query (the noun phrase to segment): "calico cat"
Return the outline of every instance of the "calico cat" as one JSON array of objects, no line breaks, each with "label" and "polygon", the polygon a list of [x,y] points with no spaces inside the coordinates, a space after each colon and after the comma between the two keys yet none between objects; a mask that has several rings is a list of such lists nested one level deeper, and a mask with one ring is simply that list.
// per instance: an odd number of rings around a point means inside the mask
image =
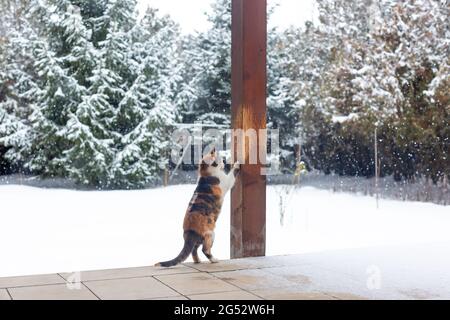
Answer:
[{"label": "calico cat", "polygon": [[212,264],[219,261],[212,255],[211,250],[214,239],[214,233],[215,225],[221,210],[223,200],[226,194],[233,186],[235,182],[235,178],[239,172],[240,165],[236,162],[228,174],[225,173],[222,159],[218,156],[216,151],[213,150],[203,158],[199,166],[199,176],[196,188],[185,215],[183,226],[184,232],[184,246],[179,255],[172,260],[158,263],[154,266],[169,267],[174,266],[186,260],[191,253],[195,263],[201,263],[197,251],[202,244],[202,251]]}]

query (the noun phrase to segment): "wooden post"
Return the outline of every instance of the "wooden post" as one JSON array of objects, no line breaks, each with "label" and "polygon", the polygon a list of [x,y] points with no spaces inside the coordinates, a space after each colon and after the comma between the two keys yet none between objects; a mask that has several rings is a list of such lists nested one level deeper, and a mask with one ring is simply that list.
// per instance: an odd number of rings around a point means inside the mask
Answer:
[{"label": "wooden post", "polygon": [[[253,129],[257,131],[266,128],[266,57],[267,25],[266,0],[232,0],[232,129]],[[265,256],[266,238],[266,177],[260,173],[263,166],[259,157],[256,164],[249,164],[249,148],[247,143],[244,153],[245,164],[241,165],[241,172],[231,193],[231,258],[259,256]],[[266,137],[261,137],[257,147],[266,149]],[[236,140],[232,140],[233,154],[236,160]]]}]

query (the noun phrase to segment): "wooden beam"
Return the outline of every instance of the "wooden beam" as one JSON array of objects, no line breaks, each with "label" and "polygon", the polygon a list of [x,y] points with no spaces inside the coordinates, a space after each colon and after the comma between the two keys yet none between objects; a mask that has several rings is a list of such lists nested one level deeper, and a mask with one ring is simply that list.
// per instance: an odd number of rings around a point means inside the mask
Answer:
[{"label": "wooden beam", "polygon": [[[267,5],[266,0],[232,0],[232,129],[253,129],[257,131],[266,128],[266,53],[267,31]],[[248,144],[243,152],[246,163],[241,166],[241,172],[231,193],[231,258],[258,256],[264,256],[266,245],[266,177],[261,174],[262,164],[259,158],[256,164],[249,164],[249,149]],[[264,141],[259,141],[258,148],[266,148],[266,137],[260,137]],[[237,156],[237,143],[233,140],[233,156]]]}]

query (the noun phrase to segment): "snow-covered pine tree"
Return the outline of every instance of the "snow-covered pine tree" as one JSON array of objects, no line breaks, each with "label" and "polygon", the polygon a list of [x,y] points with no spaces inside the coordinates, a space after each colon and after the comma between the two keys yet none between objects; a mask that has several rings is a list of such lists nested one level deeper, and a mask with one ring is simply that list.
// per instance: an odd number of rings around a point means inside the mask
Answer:
[{"label": "snow-covered pine tree", "polygon": [[[36,84],[24,91],[23,96],[27,97],[32,114],[25,117],[28,127],[23,127],[22,122],[16,120],[16,101],[2,98],[2,144],[7,145],[12,159],[23,161],[24,167],[33,172],[47,176],[68,177],[80,183],[100,187],[142,187],[155,179],[167,162],[166,149],[170,124],[176,115],[174,104],[179,84],[178,27],[167,17],[159,18],[154,11],[149,10],[141,23],[137,24],[134,0],[83,1],[57,0],[38,1],[32,0],[29,22],[36,22],[37,37],[22,42],[17,48],[31,54],[31,67],[25,75],[36,74]],[[26,132],[26,139],[19,139]]]},{"label": "snow-covered pine tree", "polygon": [[[79,182],[94,184],[100,184],[101,174],[94,174],[92,167],[96,159],[101,159],[104,155],[100,148],[95,148],[96,139],[108,139],[102,136],[98,137],[94,136],[102,132],[96,125],[98,120],[90,115],[98,116],[102,111],[101,99],[89,96],[87,80],[91,74],[95,62],[96,52],[90,41],[91,33],[84,24],[79,8],[73,5],[67,0],[50,0],[44,3],[36,0],[32,5],[33,19],[39,21],[42,35],[42,40],[36,42],[34,52],[36,60],[35,67],[40,78],[39,89],[36,94],[33,113],[31,117],[32,131],[31,147],[28,151],[29,159],[25,165],[33,172],[43,174],[47,176],[70,177]],[[78,153],[78,157],[72,157],[73,153]],[[80,146],[88,150],[84,153]],[[83,169],[90,174],[83,174]],[[87,141],[90,137],[94,141]]]},{"label": "snow-covered pine tree", "polygon": [[[38,37],[34,30],[32,23],[27,17],[27,13],[30,7],[29,1],[21,0],[5,0],[0,3],[0,12],[2,12],[2,20],[0,24],[0,137],[0,158],[4,158],[4,165],[13,166],[15,170],[22,170],[26,152],[30,145],[30,133],[29,116],[32,111],[30,105],[33,101],[33,96],[38,88],[36,81],[38,76],[33,72],[34,68],[33,44]],[[6,168],[4,172],[8,172],[10,168]],[[5,160],[9,161],[8,165]]]},{"label": "snow-covered pine tree", "polygon": [[[135,23],[134,15],[135,1],[113,1],[106,2],[103,12],[97,17],[89,18],[93,23],[89,38],[97,41],[94,53],[94,58],[86,65],[88,71],[81,81],[87,82],[87,90],[77,108],[70,116],[65,133],[71,147],[64,151],[66,167],[68,168],[69,177],[78,182],[89,185],[94,185],[100,188],[109,188],[113,184],[111,180],[111,164],[114,159],[116,151],[115,141],[121,137],[115,132],[114,121],[118,103],[122,99],[128,82],[129,74],[127,51],[130,43],[129,31]],[[80,14],[78,22],[82,23]],[[79,53],[79,49],[72,54]],[[94,46],[89,42],[89,47]]]},{"label": "snow-covered pine tree", "polygon": [[363,68],[365,51],[369,43],[369,32],[371,25],[372,12],[371,7],[372,0],[359,0],[355,1],[335,0],[318,0],[317,2],[319,11],[320,29],[327,35],[328,47],[331,51],[328,71],[325,76],[328,84],[327,97],[324,101],[327,113],[337,116],[347,116],[354,113],[365,112],[361,109],[361,104],[354,98],[358,91],[354,88],[353,81],[355,75],[354,71]]},{"label": "snow-covered pine tree", "polygon": [[[68,177],[80,183],[100,187],[141,187],[156,179],[162,168],[167,165],[167,149],[169,128],[177,114],[174,102],[177,98],[180,84],[179,33],[178,27],[167,17],[158,17],[155,11],[149,10],[141,22],[137,23],[134,0],[77,1],[73,0],[32,0],[27,21],[31,26],[33,37],[19,38],[14,41],[8,39],[8,53],[0,52],[0,60],[7,62],[7,68],[2,69],[1,77],[9,81],[2,81],[1,102],[1,145],[7,147],[9,158],[24,165],[29,171],[46,176]],[[23,118],[18,118],[20,107],[24,100],[28,109]],[[18,60],[26,53],[30,59]]]},{"label": "snow-covered pine tree", "polygon": [[320,89],[320,80],[324,70],[327,54],[320,46],[317,36],[314,32],[311,22],[307,22],[303,28],[291,28],[282,32],[268,32],[268,113],[269,127],[280,128],[280,145],[282,150],[281,159],[286,170],[291,171],[295,170],[295,145],[306,143],[305,133],[310,127],[319,125],[314,115],[309,111],[323,108],[319,103]]},{"label": "snow-covered pine tree", "polygon": [[117,144],[119,148],[114,160],[111,173],[114,183],[118,186],[127,188],[145,185],[156,180],[159,174],[168,164],[168,158],[169,134],[177,114],[175,103],[179,84],[180,64],[178,51],[179,35],[178,26],[167,17],[159,17],[156,10],[148,9],[140,22],[132,31],[133,43],[128,54],[132,62],[134,77],[134,81],[124,95],[118,106],[116,121],[121,137]]},{"label": "snow-covered pine tree", "polygon": [[187,123],[192,123],[196,121],[201,121],[208,124],[230,124],[231,96],[231,0],[217,0],[213,3],[211,13],[207,16],[211,25],[210,29],[203,33],[198,34],[194,37],[187,37],[185,42],[184,59],[185,70],[186,74],[185,79],[189,82],[185,89],[187,92],[182,93],[188,98],[184,106],[183,117],[183,121]]},{"label": "snow-covered pine tree", "polygon": [[14,8],[11,7],[17,3],[14,1],[2,1],[0,4],[0,12],[2,12],[2,18],[0,22],[0,175],[10,172],[11,165],[4,155],[8,150],[5,145],[5,141],[2,138],[10,133],[8,128],[10,128],[17,123],[16,119],[10,119],[9,113],[11,109],[16,109],[16,106],[13,100],[8,96],[11,95],[11,82],[9,72],[7,73],[8,59],[10,48],[8,48],[10,33],[12,28],[14,12]]}]

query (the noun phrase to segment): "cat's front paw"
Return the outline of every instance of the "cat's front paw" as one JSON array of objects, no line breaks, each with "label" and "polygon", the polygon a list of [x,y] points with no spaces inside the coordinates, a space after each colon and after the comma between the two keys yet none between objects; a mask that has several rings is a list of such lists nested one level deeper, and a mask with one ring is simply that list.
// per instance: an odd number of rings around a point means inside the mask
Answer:
[{"label": "cat's front paw", "polygon": [[237,162],[235,164],[234,162],[233,169],[234,177],[235,177],[239,174],[241,165],[239,164],[241,163]]}]

